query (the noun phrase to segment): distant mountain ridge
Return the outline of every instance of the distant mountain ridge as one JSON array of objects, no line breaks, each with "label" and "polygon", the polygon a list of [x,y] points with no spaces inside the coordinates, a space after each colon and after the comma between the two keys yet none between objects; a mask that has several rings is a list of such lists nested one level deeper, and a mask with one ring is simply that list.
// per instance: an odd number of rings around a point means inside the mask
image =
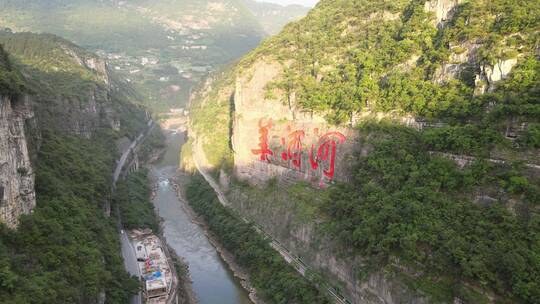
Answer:
[{"label": "distant mountain ridge", "polygon": [[59,0],[51,1],[29,0],[13,1],[0,1],[0,28],[6,27],[16,32],[26,31],[55,34],[74,42],[86,49],[96,52],[107,59],[125,82],[130,82],[142,98],[143,102],[156,111],[165,111],[171,107],[183,107],[187,101],[191,86],[205,76],[207,72],[238,58],[258,45],[269,31],[274,31],[304,12],[293,7],[293,11],[275,5],[255,4],[248,8],[246,4],[254,2],[239,0],[106,0],[79,0],[71,1]]},{"label": "distant mountain ridge", "polygon": [[281,5],[273,3],[253,0],[242,0],[248,9],[258,18],[259,22],[267,33],[271,35],[277,34],[287,23],[294,21],[306,15],[310,9],[310,8],[300,5],[295,4],[287,5]]},{"label": "distant mountain ridge", "polygon": [[[101,1],[95,0],[55,1],[23,0],[21,1],[5,1],[0,4],[1,12],[0,21],[1,25],[19,31],[49,32],[66,38],[86,48],[112,50],[136,48],[165,47],[174,44],[166,36],[186,34],[190,29],[199,30],[208,30],[213,29],[217,31],[234,32],[249,39],[255,39],[245,46],[238,45],[239,49],[256,45],[262,36],[262,31],[249,12],[237,2],[232,0],[210,1],[202,1],[186,0],[180,1],[170,0],[148,1],[143,0],[123,1]],[[238,40],[238,44],[246,44],[247,40]]]}]

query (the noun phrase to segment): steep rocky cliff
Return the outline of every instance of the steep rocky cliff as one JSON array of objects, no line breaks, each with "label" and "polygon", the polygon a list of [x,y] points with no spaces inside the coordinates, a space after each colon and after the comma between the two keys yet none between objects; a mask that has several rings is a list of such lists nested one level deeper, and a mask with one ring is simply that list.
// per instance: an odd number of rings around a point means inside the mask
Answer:
[{"label": "steep rocky cliff", "polygon": [[36,204],[34,186],[34,174],[40,142],[41,133],[46,130],[52,130],[68,135],[73,135],[90,138],[99,133],[110,130],[120,137],[125,136],[132,137],[145,125],[146,115],[144,111],[131,103],[122,84],[109,73],[106,63],[95,55],[83,50],[69,42],[52,35],[40,35],[28,33],[16,34],[8,32],[0,32],[0,43],[11,57],[9,65],[5,67],[2,75],[18,74],[17,80],[23,83],[25,89],[20,91],[13,85],[3,85],[1,111],[1,136],[0,159],[1,164],[0,187],[2,196],[0,219],[13,229],[17,224],[19,215],[30,213]]},{"label": "steep rocky cliff", "polygon": [[[539,3],[527,3],[525,10],[515,1],[323,1],[302,20],[287,26],[285,30],[245,57],[240,63],[208,80],[192,99],[190,130],[196,144],[185,157],[199,153],[207,154],[203,169],[216,169],[224,189],[229,189],[234,208],[263,227],[331,281],[339,282],[341,290],[355,303],[493,302],[509,294],[524,302],[535,302],[516,286],[504,291],[493,283],[480,286],[482,279],[464,266],[453,266],[443,271],[463,271],[451,287],[432,287],[447,281],[442,272],[426,279],[422,262],[407,263],[401,254],[410,238],[417,238],[416,234],[388,235],[398,253],[389,254],[381,265],[371,265],[369,257],[380,249],[365,249],[371,239],[378,246],[384,247],[377,233],[361,227],[370,226],[368,220],[352,220],[376,209],[383,235],[392,234],[394,219],[399,227],[423,227],[418,231],[428,231],[426,222],[407,213],[412,198],[399,196],[408,191],[400,188],[400,195],[371,194],[366,189],[389,188],[400,169],[377,176],[363,175],[370,168],[398,167],[415,160],[445,164],[447,173],[475,171],[486,158],[496,165],[483,173],[477,182],[468,181],[471,187],[462,185],[458,195],[448,183],[434,192],[445,194],[433,203],[426,198],[419,199],[425,210],[445,210],[437,202],[458,198],[480,214],[494,212],[485,208],[503,206],[511,220],[530,228],[529,220],[537,216],[538,172],[520,167],[517,163],[529,162],[531,169],[539,164],[538,123],[538,36],[540,7]],[[397,126],[389,134],[407,125],[405,134],[419,134],[410,144],[418,150],[401,159],[405,144],[377,151],[377,145],[389,135],[372,132],[366,121],[383,121]],[[449,155],[477,160],[459,169],[436,156]],[[420,239],[415,251],[429,256],[441,247],[424,246]],[[406,214],[401,217],[386,216],[394,207]],[[520,190],[508,186],[518,180],[526,185]],[[367,201],[371,202],[363,213],[355,211]],[[525,254],[534,254],[534,245],[529,244]],[[413,173],[400,184],[419,178]],[[382,154],[395,152],[391,159],[383,159]],[[412,166],[405,171],[416,171],[419,166]],[[346,188],[350,196],[339,193]],[[419,184],[427,189],[434,184]],[[526,279],[535,282],[536,274]],[[454,251],[451,259],[460,259]]]},{"label": "steep rocky cliff", "polygon": [[[104,128],[110,128],[116,131],[120,131],[122,124],[144,124],[144,121],[134,122],[127,119],[130,115],[136,115],[137,110],[130,103],[123,83],[110,74],[105,61],[93,54],[67,41],[53,35],[43,34],[0,32],[0,44],[11,54],[25,76],[30,93],[30,100],[36,114],[38,123],[43,127],[61,130],[67,133],[88,137],[97,131]],[[144,116],[135,118],[145,120]]]},{"label": "steep rocky cliff", "polygon": [[28,99],[20,97],[12,97],[2,96],[0,99],[0,221],[5,222],[8,227],[13,228],[17,226],[18,222],[18,217],[22,214],[29,214],[36,205],[34,185],[34,170],[30,160],[29,152],[26,133],[31,121],[35,118],[33,111],[30,107]]},{"label": "steep rocky cliff", "polygon": [[275,238],[293,254],[301,259],[303,263],[313,268],[320,277],[352,303],[430,303],[428,296],[422,292],[416,290],[404,279],[409,275],[414,276],[414,272],[398,275],[390,268],[368,271],[369,262],[361,256],[352,254],[349,248],[341,244],[323,231],[321,225],[323,221],[316,216],[316,210],[321,193],[315,192],[308,194],[311,190],[304,185],[287,186],[281,185],[273,185],[258,189],[250,188],[237,184],[229,185],[228,196],[233,208],[249,219],[258,224],[266,232]]},{"label": "steep rocky cliff", "polygon": [[137,292],[138,283],[124,271],[116,223],[104,210],[110,209],[112,193],[112,179],[115,162],[118,156],[115,143],[119,138],[134,137],[146,127],[147,115],[143,109],[130,102],[131,94],[108,70],[105,62],[67,41],[55,36],[26,33],[17,34],[1,31],[0,36],[0,286],[0,303],[127,303],[131,295]]},{"label": "steep rocky cliff", "polygon": [[[346,180],[347,155],[354,150],[355,142],[354,125],[369,118],[382,119],[391,118],[404,124],[418,128],[439,123],[458,113],[472,112],[480,100],[471,102],[467,100],[496,90],[498,82],[507,79],[514,66],[533,59],[535,35],[529,28],[519,33],[516,28],[500,31],[492,13],[487,12],[482,16],[474,16],[472,12],[484,9],[488,2],[462,4],[458,1],[439,0],[419,3],[404,1],[390,5],[375,0],[371,5],[353,1],[322,2],[306,19],[288,26],[286,30],[247,56],[234,68],[209,84],[198,93],[193,104],[193,130],[199,133],[203,132],[205,108],[218,112],[218,108],[231,113],[230,117],[224,116],[223,123],[230,119],[230,145],[234,154],[235,170],[239,177],[266,180],[270,177],[292,175],[298,179],[330,181],[334,178]],[[216,135],[207,133],[207,139],[201,136],[207,147],[225,145],[226,138],[216,139]],[[377,33],[359,29],[361,22],[363,27],[382,26],[387,33]],[[393,43],[372,41],[386,34],[398,36]],[[488,29],[480,29],[483,16],[494,23],[491,35]],[[350,8],[349,17],[344,19],[340,12]],[[374,52],[369,51],[372,47],[380,48]],[[499,19],[514,17],[510,14]],[[367,41],[360,45],[354,41]]]}]

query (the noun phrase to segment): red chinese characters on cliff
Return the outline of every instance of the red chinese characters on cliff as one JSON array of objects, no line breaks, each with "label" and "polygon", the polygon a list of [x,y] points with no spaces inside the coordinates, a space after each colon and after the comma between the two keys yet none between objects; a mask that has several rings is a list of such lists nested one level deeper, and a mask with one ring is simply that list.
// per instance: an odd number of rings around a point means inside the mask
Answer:
[{"label": "red chinese characters on cliff", "polygon": [[288,135],[289,140],[287,144],[285,141],[285,138],[282,138],[282,145],[286,147],[286,151],[282,153],[282,159],[285,161],[291,160],[294,167],[301,169],[302,155],[302,140],[305,136],[305,132],[301,130],[298,130],[293,132]]},{"label": "red chinese characters on cliff", "polygon": [[320,162],[328,161],[328,168],[325,170],[323,170],[323,174],[329,179],[333,179],[335,172],[335,166],[336,148],[338,144],[343,144],[346,139],[344,135],[338,132],[330,132],[320,137],[317,147],[312,146],[310,152],[309,158],[312,170],[317,170]]},{"label": "red chinese characters on cliff", "polygon": [[[329,132],[321,136],[318,135],[318,129],[314,129],[314,135],[319,136],[317,143],[312,145],[308,152],[309,165],[308,169],[315,171],[322,167],[322,173],[328,180],[332,180],[335,175],[335,161],[337,153],[337,149],[338,145],[342,144],[346,141],[346,137],[342,134],[338,132]],[[305,130],[299,130],[291,131],[289,126],[287,136],[281,138],[281,146],[282,150],[281,157],[282,161],[290,161],[294,169],[302,170],[302,161],[304,154],[304,146],[303,142],[306,135]],[[258,148],[251,150],[254,155],[258,155],[261,161],[271,162],[274,154],[269,145],[269,134],[272,127],[272,120],[261,119],[259,122],[259,141]]]},{"label": "red chinese characters on cliff", "polygon": [[262,118],[259,122],[259,149],[252,149],[252,153],[260,156],[260,160],[270,162],[269,157],[273,155],[273,151],[269,148],[268,141],[268,137],[269,131],[272,126],[272,120],[270,119],[266,121]]}]

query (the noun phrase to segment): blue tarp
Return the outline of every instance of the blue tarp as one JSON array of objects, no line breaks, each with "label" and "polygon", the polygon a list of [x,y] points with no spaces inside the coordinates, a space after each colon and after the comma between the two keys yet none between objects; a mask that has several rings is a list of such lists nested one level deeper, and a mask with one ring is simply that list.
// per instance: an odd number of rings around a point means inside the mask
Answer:
[{"label": "blue tarp", "polygon": [[162,274],[160,271],[157,271],[155,272],[150,275],[145,276],[146,281],[147,280],[151,280],[159,278],[163,275]]}]

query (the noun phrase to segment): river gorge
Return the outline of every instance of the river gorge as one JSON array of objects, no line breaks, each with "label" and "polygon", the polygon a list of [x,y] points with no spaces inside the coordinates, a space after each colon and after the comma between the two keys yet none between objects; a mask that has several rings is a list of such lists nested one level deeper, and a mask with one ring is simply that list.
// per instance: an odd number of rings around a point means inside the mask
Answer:
[{"label": "river gorge", "polygon": [[203,228],[195,223],[190,213],[186,211],[185,202],[180,200],[171,181],[175,176],[178,169],[180,150],[186,139],[186,134],[169,131],[165,131],[167,136],[166,150],[162,158],[151,167],[151,178],[156,184],[155,195],[153,201],[156,212],[162,219],[163,234],[169,246],[188,264],[194,292],[199,303],[204,304],[216,303],[231,304],[247,304],[251,302],[246,291],[240,284],[207,237]]}]

